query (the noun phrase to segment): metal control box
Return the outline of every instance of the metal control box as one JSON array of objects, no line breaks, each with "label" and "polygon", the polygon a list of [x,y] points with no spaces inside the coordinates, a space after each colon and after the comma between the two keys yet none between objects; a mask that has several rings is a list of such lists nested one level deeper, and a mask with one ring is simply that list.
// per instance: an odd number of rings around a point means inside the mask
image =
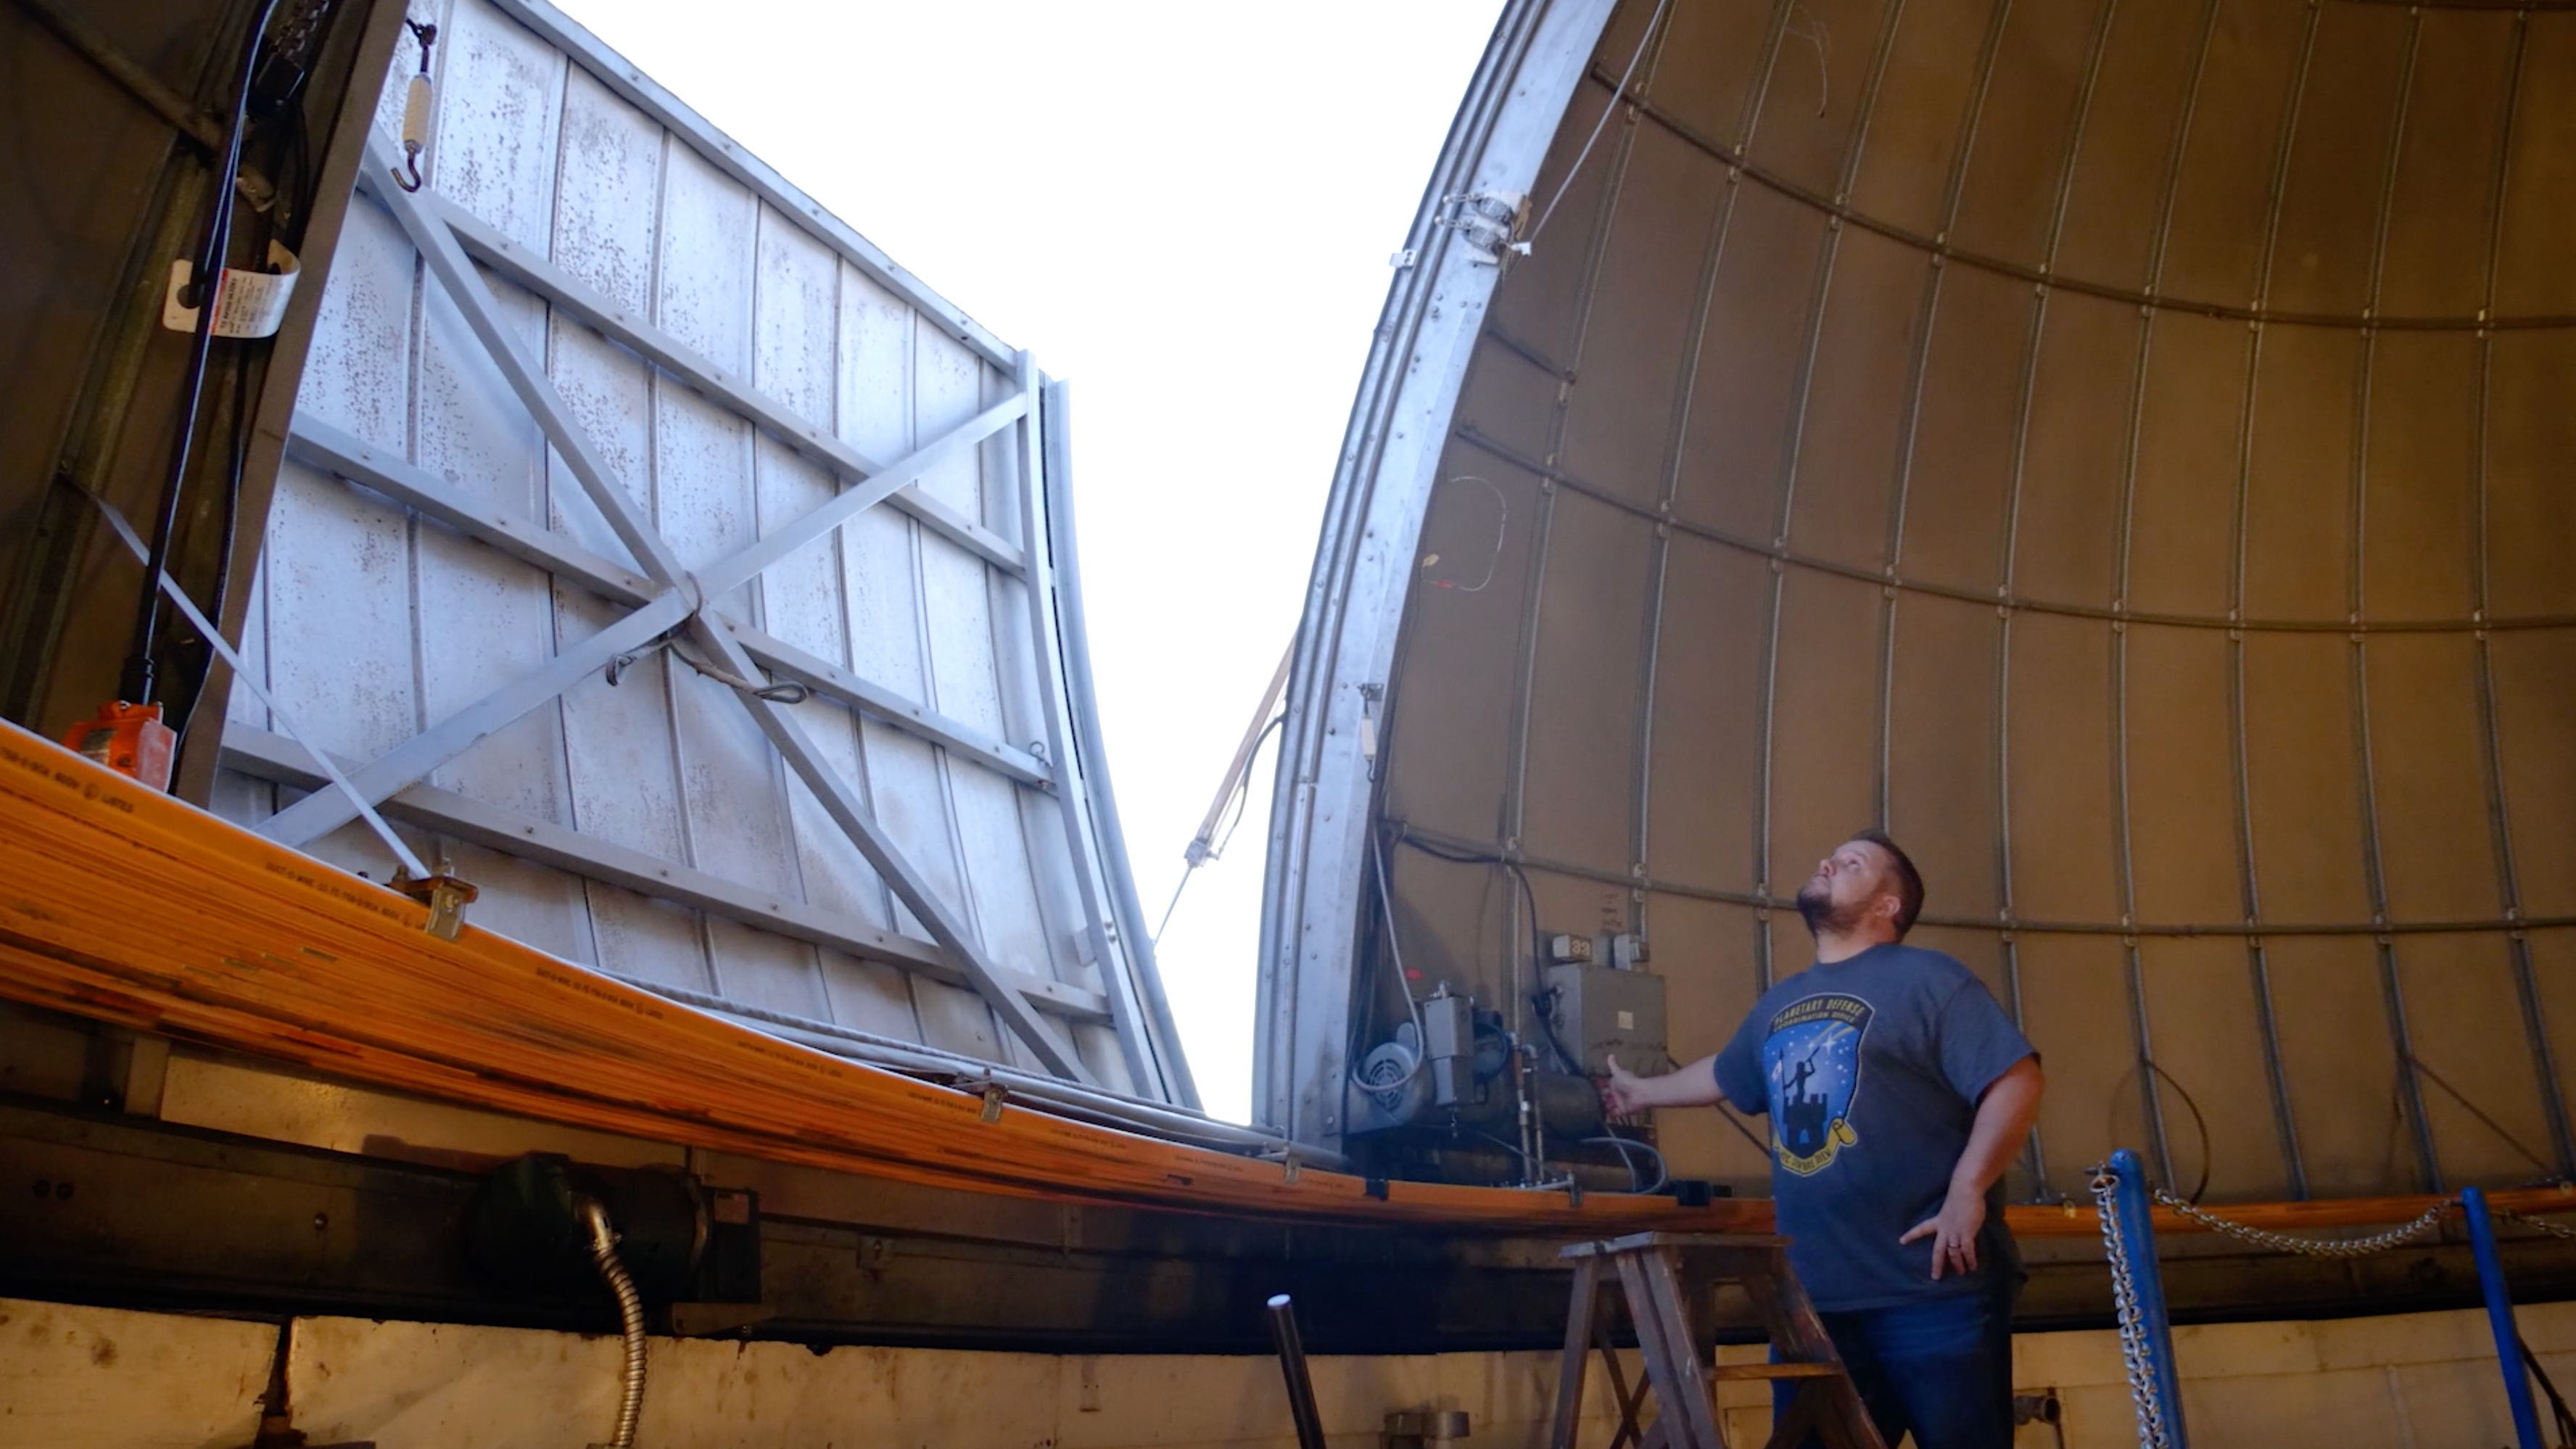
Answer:
[{"label": "metal control box", "polygon": [[1662,1071],[1666,1055],[1665,984],[1661,977],[1646,972],[1580,962],[1549,966],[1545,975],[1550,998],[1549,1024],[1555,1041],[1588,1075],[1607,1075],[1607,1059],[1615,1053],[1624,1068],[1648,1075]]}]

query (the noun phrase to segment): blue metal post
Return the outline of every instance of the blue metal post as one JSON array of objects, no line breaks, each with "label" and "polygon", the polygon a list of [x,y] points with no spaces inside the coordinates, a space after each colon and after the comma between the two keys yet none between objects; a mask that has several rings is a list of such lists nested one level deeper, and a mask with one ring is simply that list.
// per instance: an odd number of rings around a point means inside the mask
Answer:
[{"label": "blue metal post", "polygon": [[2501,1265],[2489,1211],[2481,1188],[2467,1187],[2461,1193],[2479,1278],[2520,1449],[2545,1449],[2529,1378],[2522,1356],[2518,1329]]},{"label": "blue metal post", "polygon": [[2154,1234],[2151,1197],[2144,1165],[2134,1151],[2119,1148],[2110,1158],[2121,1240],[2132,1270],[2132,1285],[2142,1339],[2149,1355],[2170,1449],[2187,1449],[2179,1376]]}]

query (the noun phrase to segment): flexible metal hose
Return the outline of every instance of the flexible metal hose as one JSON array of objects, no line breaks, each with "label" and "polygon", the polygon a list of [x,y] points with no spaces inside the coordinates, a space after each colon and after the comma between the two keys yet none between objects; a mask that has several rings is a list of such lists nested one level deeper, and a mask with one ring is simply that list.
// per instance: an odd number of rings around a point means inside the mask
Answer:
[{"label": "flexible metal hose", "polygon": [[619,1303],[624,1352],[621,1399],[616,1430],[606,1449],[633,1449],[645,1392],[647,1367],[647,1342],[641,1297],[615,1250],[616,1238],[603,1204],[594,1198],[583,1197],[578,1205],[591,1234],[591,1252],[598,1270]]}]

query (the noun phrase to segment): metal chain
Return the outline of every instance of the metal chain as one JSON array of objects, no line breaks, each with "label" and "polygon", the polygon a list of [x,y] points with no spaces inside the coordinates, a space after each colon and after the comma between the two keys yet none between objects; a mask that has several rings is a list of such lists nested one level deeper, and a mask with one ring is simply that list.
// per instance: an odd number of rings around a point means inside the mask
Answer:
[{"label": "metal chain", "polygon": [[[2457,1198],[2443,1198],[2403,1225],[2362,1237],[2322,1239],[2298,1236],[2248,1226],[2217,1215],[2160,1188],[2153,1193],[2156,1201],[2179,1215],[2210,1230],[2273,1251],[2326,1259],[2353,1259],[2394,1249],[2424,1235],[2438,1225],[2444,1215],[2459,1204]],[[2576,1236],[2576,1230],[2567,1230],[2567,1236]]]},{"label": "metal chain", "polygon": [[2576,1226],[2549,1222],[2541,1219],[2490,1205],[2490,1216],[2496,1219],[2515,1223],[2561,1239],[2576,1239]]},{"label": "metal chain", "polygon": [[2170,1441],[2140,1317],[2132,1268],[2119,1229],[2119,1212],[2114,1195],[2117,1178],[2106,1168],[2096,1170],[2091,1185],[2113,1287],[2121,1358],[2136,1412],[2140,1449],[2169,1449]]}]

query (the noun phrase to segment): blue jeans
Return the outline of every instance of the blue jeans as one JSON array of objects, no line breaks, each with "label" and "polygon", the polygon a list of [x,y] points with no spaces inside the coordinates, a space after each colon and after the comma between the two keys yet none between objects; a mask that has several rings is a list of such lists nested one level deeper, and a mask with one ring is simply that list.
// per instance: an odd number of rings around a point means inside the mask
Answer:
[{"label": "blue jeans", "polygon": [[[1893,1449],[1910,1430],[1918,1449],[2009,1449],[2013,1436],[2009,1297],[1993,1292],[1969,1292],[1890,1307],[1819,1314],[1885,1444]],[[1775,1381],[1775,1415],[1785,1413],[1798,1381]]]}]

